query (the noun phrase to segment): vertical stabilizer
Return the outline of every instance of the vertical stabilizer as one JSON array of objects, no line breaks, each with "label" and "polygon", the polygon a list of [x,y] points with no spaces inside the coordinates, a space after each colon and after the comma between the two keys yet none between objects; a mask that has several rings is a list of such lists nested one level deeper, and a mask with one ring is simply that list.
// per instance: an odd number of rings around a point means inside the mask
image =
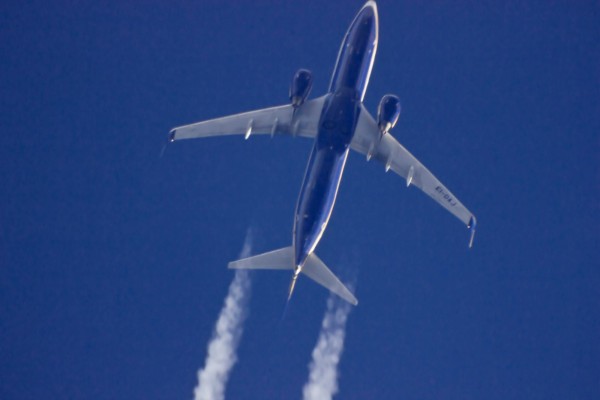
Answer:
[{"label": "vertical stabilizer", "polygon": [[301,270],[301,267],[297,266],[295,269],[292,279],[290,283],[288,298],[288,303],[291,298],[295,287],[295,286],[298,276]]}]

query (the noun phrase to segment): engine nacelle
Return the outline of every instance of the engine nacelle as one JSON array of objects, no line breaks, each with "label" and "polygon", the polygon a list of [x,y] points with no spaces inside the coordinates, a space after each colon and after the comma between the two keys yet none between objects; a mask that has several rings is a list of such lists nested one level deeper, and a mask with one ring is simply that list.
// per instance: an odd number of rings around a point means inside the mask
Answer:
[{"label": "engine nacelle", "polygon": [[299,69],[295,74],[292,81],[290,88],[289,96],[293,107],[296,108],[302,105],[306,99],[312,87],[313,80],[312,78],[312,74],[309,70],[303,69]]},{"label": "engine nacelle", "polygon": [[385,95],[381,100],[378,107],[378,125],[380,130],[382,134],[386,134],[395,126],[397,122],[401,112],[401,108],[400,101],[398,97],[394,95]]}]

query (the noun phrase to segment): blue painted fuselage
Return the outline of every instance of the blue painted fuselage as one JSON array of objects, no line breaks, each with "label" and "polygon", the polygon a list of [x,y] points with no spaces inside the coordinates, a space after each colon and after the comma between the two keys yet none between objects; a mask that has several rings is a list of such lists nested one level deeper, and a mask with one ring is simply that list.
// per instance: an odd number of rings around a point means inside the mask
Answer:
[{"label": "blue painted fuselage", "polygon": [[314,251],[325,229],[331,215],[349,151],[349,145],[353,137],[360,111],[360,107],[366,90],[377,46],[378,28],[377,14],[373,4],[369,2],[361,10],[355,18],[346,34],[340,50],[327,97],[320,117],[318,134],[311,152],[296,208],[293,233],[294,259],[296,268],[301,268],[309,255]]}]

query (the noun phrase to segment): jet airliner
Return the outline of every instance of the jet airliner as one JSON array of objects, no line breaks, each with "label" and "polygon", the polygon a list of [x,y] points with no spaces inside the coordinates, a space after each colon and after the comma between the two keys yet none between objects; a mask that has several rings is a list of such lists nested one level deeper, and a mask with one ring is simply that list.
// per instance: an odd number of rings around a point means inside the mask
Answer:
[{"label": "jet airliner", "polygon": [[292,295],[297,278],[301,272],[355,306],[358,302],[356,297],[330,270],[314,252],[326,228],[332,212],[350,148],[362,154],[368,159],[374,158],[383,164],[386,172],[390,170],[404,178],[407,186],[416,186],[465,224],[470,230],[469,248],[473,244],[476,222],[475,216],[421,163],[389,134],[399,118],[401,108],[399,98],[394,95],[385,95],[379,103],[376,120],[362,104],[375,58],[378,40],[378,16],[376,2],[371,0],[366,2],[352,22],[343,39],[328,91],[325,95],[311,100],[306,100],[313,84],[311,71],[299,69],[294,76],[289,90],[290,104],[247,112],[174,128],[169,135],[170,141],[236,134],[242,134],[246,139],[256,134],[301,136],[314,140],[295,211],[291,246],[229,263],[229,269],[270,269],[291,270],[293,274],[288,293],[288,301]]}]

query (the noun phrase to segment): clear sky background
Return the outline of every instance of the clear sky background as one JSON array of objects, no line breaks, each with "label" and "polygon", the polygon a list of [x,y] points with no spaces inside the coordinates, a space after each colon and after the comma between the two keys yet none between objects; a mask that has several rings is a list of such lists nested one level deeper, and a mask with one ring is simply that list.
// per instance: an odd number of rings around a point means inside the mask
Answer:
[{"label": "clear sky background", "polygon": [[[30,2],[4,1],[0,12],[0,399],[66,398],[87,399],[190,399],[212,330],[233,274],[225,265],[239,255],[248,227],[252,228],[254,253],[290,246],[293,213],[311,144],[307,139],[236,137],[179,142],[169,146],[162,158],[158,157],[171,127],[228,114],[286,103],[290,79],[298,67],[310,68],[314,75],[313,97],[326,91],[341,40],[362,1],[196,2]],[[415,188],[406,189],[403,180],[357,154],[350,155],[334,214],[316,253],[343,277],[356,275],[358,304],[349,315],[340,372],[339,399],[600,399],[600,254],[599,247],[600,145],[600,7],[597,1],[379,1],[380,43],[365,103],[374,114],[382,94],[397,93],[404,109],[393,135],[419,158],[478,217],[479,229],[471,251],[465,226]],[[290,278],[287,272],[255,272],[246,328],[227,390],[228,399],[300,398],[329,293],[307,279],[300,279],[285,321],[279,322]]]}]

